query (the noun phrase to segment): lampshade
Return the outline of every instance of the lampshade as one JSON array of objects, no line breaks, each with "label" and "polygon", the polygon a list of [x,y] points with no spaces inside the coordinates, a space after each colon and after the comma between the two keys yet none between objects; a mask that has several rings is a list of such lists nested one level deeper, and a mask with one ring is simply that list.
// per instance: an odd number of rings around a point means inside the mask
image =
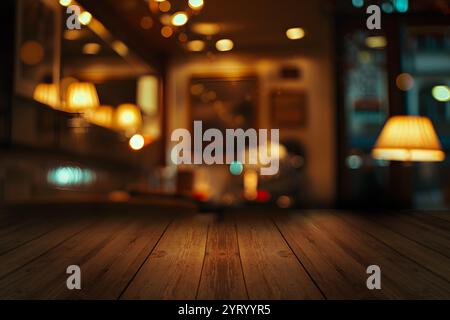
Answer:
[{"label": "lampshade", "polygon": [[88,110],[84,113],[84,117],[90,122],[99,126],[105,127],[108,128],[113,128],[114,114],[114,110],[112,106],[108,106],[104,105],[106,106],[100,106],[94,109],[90,109]]},{"label": "lampshade", "polygon": [[432,123],[427,117],[413,116],[394,116],[389,119],[385,125],[380,135],[372,152],[373,157],[377,159],[400,161],[436,162],[445,160],[445,155],[441,147],[439,140]]},{"label": "lampshade", "polygon": [[127,103],[128,104],[123,104],[118,107],[116,111],[115,118],[115,122],[118,129],[129,131],[134,131],[140,128],[142,124],[142,118],[140,110],[136,105]]},{"label": "lampshade", "polygon": [[58,88],[57,88],[56,84],[50,83],[52,84],[46,83],[42,83],[37,85],[34,91],[33,96],[34,99],[39,102],[47,105],[53,108],[58,108],[59,104]]},{"label": "lampshade", "polygon": [[73,83],[68,87],[66,95],[66,101],[67,111],[72,112],[83,112],[88,109],[95,108],[99,105],[99,100],[95,86],[91,83],[85,82],[77,82]]}]

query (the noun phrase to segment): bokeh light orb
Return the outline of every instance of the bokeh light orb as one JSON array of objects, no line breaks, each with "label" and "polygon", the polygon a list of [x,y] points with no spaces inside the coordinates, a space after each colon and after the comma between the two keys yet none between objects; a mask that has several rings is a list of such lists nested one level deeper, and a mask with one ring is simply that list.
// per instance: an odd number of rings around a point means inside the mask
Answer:
[{"label": "bokeh light orb", "polygon": [[238,176],[239,175],[242,173],[244,168],[242,163],[238,161],[233,161],[230,165],[229,169],[231,174]]}]

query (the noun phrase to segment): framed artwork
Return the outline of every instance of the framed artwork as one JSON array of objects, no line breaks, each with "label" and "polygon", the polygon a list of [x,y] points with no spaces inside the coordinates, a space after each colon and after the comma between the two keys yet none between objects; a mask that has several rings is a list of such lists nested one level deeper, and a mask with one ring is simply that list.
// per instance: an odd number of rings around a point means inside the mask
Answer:
[{"label": "framed artwork", "polygon": [[15,68],[15,93],[32,99],[34,90],[37,84],[44,82],[49,83],[59,83],[60,65],[61,29],[61,8],[57,1],[49,0],[17,0],[17,33],[16,52],[17,56]]},{"label": "framed artwork", "polygon": [[276,128],[299,128],[307,126],[307,103],[308,101],[306,91],[288,91],[278,90],[272,93],[272,125]]}]

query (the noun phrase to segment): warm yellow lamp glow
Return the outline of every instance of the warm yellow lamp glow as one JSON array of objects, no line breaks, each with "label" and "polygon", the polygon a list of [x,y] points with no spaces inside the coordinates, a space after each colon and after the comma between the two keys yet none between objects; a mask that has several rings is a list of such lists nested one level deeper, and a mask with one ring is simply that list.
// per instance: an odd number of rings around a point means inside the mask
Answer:
[{"label": "warm yellow lamp glow", "polygon": [[188,17],[186,13],[182,12],[177,12],[172,16],[172,20],[171,21],[174,26],[181,26],[185,25],[188,21]]},{"label": "warm yellow lamp glow", "polygon": [[83,11],[78,17],[79,22],[84,25],[88,25],[91,21],[92,19],[92,15],[87,11]]},{"label": "warm yellow lamp glow", "polygon": [[194,40],[190,41],[186,44],[186,48],[190,51],[195,52],[199,52],[203,50],[204,50],[205,46],[205,42],[201,40]]},{"label": "warm yellow lamp glow", "polygon": [[305,32],[303,28],[298,27],[294,27],[287,30],[286,33],[287,38],[291,40],[297,40],[301,39],[305,37]]},{"label": "warm yellow lamp glow", "polygon": [[69,112],[83,112],[89,109],[96,108],[99,104],[99,100],[97,92],[94,84],[86,82],[77,82],[73,83],[68,87],[66,95],[66,106]]},{"label": "warm yellow lamp glow", "polygon": [[248,200],[255,200],[257,197],[258,179],[258,175],[256,171],[254,170],[247,170],[244,175],[244,197]]},{"label": "warm yellow lamp glow", "polygon": [[136,151],[141,150],[145,145],[145,140],[143,136],[139,134],[135,134],[130,138],[129,143],[130,148]]},{"label": "warm yellow lamp glow", "polygon": [[394,116],[389,119],[385,125],[380,135],[372,152],[373,157],[377,159],[400,161],[435,162],[442,161],[445,159],[445,154],[442,150],[439,140],[432,123],[427,117],[413,116]]},{"label": "warm yellow lamp glow", "polygon": [[387,46],[387,41],[386,37],[382,36],[371,36],[366,38],[366,44],[369,48],[376,49],[383,48]]},{"label": "warm yellow lamp glow", "polygon": [[113,107],[109,106],[100,106],[97,108],[88,110],[84,115],[86,119],[90,122],[99,126],[105,127],[108,128],[113,128],[114,115],[114,111]]},{"label": "warm yellow lamp glow", "polygon": [[118,107],[116,111],[115,118],[116,125],[119,129],[127,131],[137,130],[141,127],[142,123],[142,118],[140,110],[135,104],[123,104]]},{"label": "warm yellow lamp glow", "polygon": [[194,9],[192,10],[197,10],[201,9],[204,5],[204,0],[189,0],[188,3],[190,8]]},{"label": "warm yellow lamp glow", "polygon": [[60,5],[65,6],[63,7],[68,7],[70,4],[71,6],[72,0],[59,0]]},{"label": "warm yellow lamp glow", "polygon": [[219,51],[226,52],[224,51],[229,51],[233,49],[234,45],[233,41],[229,39],[221,39],[216,42],[216,49]]},{"label": "warm yellow lamp glow", "polygon": [[34,100],[35,100],[41,103],[49,106],[53,108],[58,108],[59,104],[59,98],[58,89],[56,85],[54,84],[42,83],[37,85],[34,91],[33,96]]}]

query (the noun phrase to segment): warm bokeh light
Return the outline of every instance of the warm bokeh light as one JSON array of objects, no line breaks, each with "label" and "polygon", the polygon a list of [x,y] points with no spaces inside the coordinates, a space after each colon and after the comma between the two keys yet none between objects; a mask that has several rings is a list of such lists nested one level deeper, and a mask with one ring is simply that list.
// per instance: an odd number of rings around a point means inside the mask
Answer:
[{"label": "warm bokeh light", "polygon": [[87,11],[83,11],[78,17],[79,22],[84,25],[88,25],[91,21],[92,19],[92,15]]},{"label": "warm bokeh light", "polygon": [[212,23],[194,23],[190,28],[192,31],[198,34],[206,36],[211,36],[216,34],[220,32],[220,27],[218,24]]},{"label": "warm bokeh light", "polygon": [[434,98],[435,99],[440,102],[446,102],[450,101],[450,88],[447,86],[443,85],[439,85],[432,88],[432,95]]},{"label": "warm bokeh light", "polygon": [[60,5],[63,5],[61,6],[67,7],[71,5],[72,1],[73,0],[59,0]]},{"label": "warm bokeh light", "polygon": [[182,26],[186,24],[188,20],[188,17],[186,13],[182,12],[177,12],[172,16],[172,20],[171,21],[174,26]]},{"label": "warm bokeh light", "polygon": [[143,136],[139,134],[135,134],[130,138],[129,143],[130,148],[136,151],[141,150],[145,145],[145,140]]},{"label": "warm bokeh light", "polygon": [[129,51],[128,47],[122,42],[118,40],[115,40],[111,45],[114,51],[118,54],[123,57],[127,56]]},{"label": "warm bokeh light", "polygon": [[72,112],[83,112],[88,109],[95,108],[99,105],[99,100],[97,92],[94,84],[86,82],[77,82],[71,84],[68,88],[66,94],[66,105],[67,111]]},{"label": "warm bokeh light", "polygon": [[20,49],[20,57],[22,62],[28,65],[36,65],[40,63],[43,59],[44,57],[44,49],[43,47],[39,42],[30,40],[23,43]]},{"label": "warm bokeh light", "polygon": [[442,150],[439,140],[432,123],[429,118],[417,116],[394,116],[389,119],[385,125],[380,135],[372,152],[374,158],[382,160],[430,162],[444,161],[446,155]]},{"label": "warm bokeh light", "polygon": [[414,84],[414,78],[408,73],[403,73],[399,75],[398,75],[396,79],[396,84],[399,89],[403,91],[408,91],[413,88]]},{"label": "warm bokeh light", "polygon": [[199,52],[204,50],[205,46],[205,42],[201,40],[195,40],[187,42],[186,47],[189,51],[195,52]]},{"label": "warm bokeh light", "polygon": [[256,171],[254,170],[247,170],[244,174],[244,195],[245,199],[253,201],[257,198],[258,186],[258,175]]},{"label": "warm bokeh light", "polygon": [[116,111],[115,116],[115,121],[117,128],[126,131],[137,130],[141,127],[142,123],[142,118],[140,110],[136,105],[127,103],[119,106]]},{"label": "warm bokeh light", "polygon": [[234,45],[233,41],[229,39],[221,39],[216,42],[216,49],[219,51],[226,52],[224,51],[229,51],[233,49]]},{"label": "warm bokeh light", "polygon": [[374,49],[381,48],[385,48],[387,45],[387,41],[386,37],[382,36],[372,36],[366,38],[366,45],[370,48]]},{"label": "warm bokeh light", "polygon": [[59,94],[57,85],[52,83],[42,83],[37,85],[34,91],[33,96],[34,100],[35,100],[41,103],[49,106],[53,108],[58,108],[59,104]]},{"label": "warm bokeh light", "polygon": [[95,55],[99,53],[101,49],[101,46],[97,43],[87,43],[83,46],[82,50],[83,54],[91,55]]},{"label": "warm bokeh light", "polygon": [[202,0],[189,0],[188,3],[190,8],[195,9],[193,10],[197,10],[201,9],[204,5],[204,1]]},{"label": "warm bokeh light", "polygon": [[159,10],[162,12],[166,12],[170,11],[171,7],[171,5],[169,1],[160,1],[159,6]]},{"label": "warm bokeh light", "polygon": [[155,76],[150,75],[146,76],[138,77],[137,86],[137,95],[136,99],[137,103],[145,114],[151,116],[156,116],[158,112],[159,92],[159,79]]},{"label": "warm bokeh light", "polygon": [[88,110],[85,112],[84,117],[90,122],[96,125],[101,126],[107,128],[112,128],[114,127],[113,123],[114,119],[114,110],[112,106],[100,106],[96,108]]},{"label": "warm bokeh light", "polygon": [[287,38],[291,40],[298,40],[304,38],[305,34],[305,32],[303,28],[298,27],[294,27],[287,30],[286,33]]},{"label": "warm bokeh light", "polygon": [[172,36],[173,35],[173,31],[171,27],[169,26],[164,26],[161,30],[161,35],[166,38],[168,38]]},{"label": "warm bokeh light", "polygon": [[152,18],[148,16],[145,16],[141,18],[140,25],[142,29],[147,30],[151,29],[153,25],[153,20]]}]

